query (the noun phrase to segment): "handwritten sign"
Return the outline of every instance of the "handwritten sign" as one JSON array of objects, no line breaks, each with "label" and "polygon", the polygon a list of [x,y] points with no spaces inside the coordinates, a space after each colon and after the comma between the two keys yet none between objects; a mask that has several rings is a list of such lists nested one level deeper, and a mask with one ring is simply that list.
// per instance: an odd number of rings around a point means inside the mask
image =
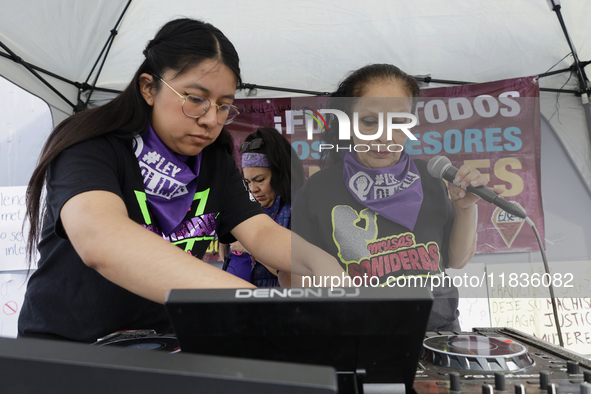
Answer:
[{"label": "handwritten sign", "polygon": [[[479,283],[472,281],[472,287],[469,280],[463,280],[458,287],[459,295],[459,304],[458,309],[460,312],[459,321],[462,331],[471,331],[475,327],[490,327],[491,323],[486,285],[480,287]],[[470,263],[461,269],[449,269],[446,271],[451,277],[470,278],[483,278],[485,271],[484,264],[480,263]]]},{"label": "handwritten sign", "polygon": [[28,269],[25,258],[26,252],[26,236],[27,226],[25,229],[25,234],[23,234],[23,223],[25,219],[26,208],[25,201],[26,186],[14,186],[12,187],[0,187],[0,271],[19,270]]},{"label": "handwritten sign", "polygon": [[511,327],[558,345],[559,343],[549,290],[549,283],[553,284],[558,316],[558,320],[562,333],[565,347],[582,354],[591,354],[591,261],[581,261],[577,262],[550,262],[550,275],[544,272],[543,263],[503,264],[487,265],[487,278],[489,290],[489,303],[491,315],[491,325],[497,327]]}]

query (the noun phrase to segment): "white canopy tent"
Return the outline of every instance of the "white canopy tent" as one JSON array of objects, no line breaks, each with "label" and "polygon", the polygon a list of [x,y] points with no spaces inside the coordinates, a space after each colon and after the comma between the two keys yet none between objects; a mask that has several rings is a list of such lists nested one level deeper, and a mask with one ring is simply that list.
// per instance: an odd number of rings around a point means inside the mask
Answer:
[{"label": "white canopy tent", "polygon": [[[347,72],[369,63],[385,62],[395,64],[413,75],[429,75],[435,80],[482,82],[542,74],[550,70],[568,69],[574,63],[570,49],[558,19],[545,0],[494,1],[372,0],[361,2],[354,0],[328,0],[277,2],[260,0],[217,2],[138,0],[127,2],[116,0],[85,2],[73,0],[4,2],[0,16],[0,75],[45,100],[50,105],[55,125],[72,113],[83,83],[94,84],[97,75],[96,87],[117,90],[124,88],[142,60],[142,52],[147,42],[161,25],[173,18],[187,16],[208,21],[223,31],[236,46],[242,61],[243,79],[246,83],[328,93]],[[570,92],[559,93],[542,91],[542,113],[549,121],[586,185],[591,191],[591,146],[581,98]],[[560,11],[579,58],[583,61],[591,59],[590,1],[563,0]],[[562,89],[573,92],[581,90],[577,77],[568,72],[540,78],[541,89]],[[38,72],[56,91],[52,90],[22,65],[13,60],[15,56],[52,74]],[[93,90],[89,105],[98,105],[113,94]],[[293,93],[259,89],[257,97],[293,96]],[[112,29],[116,33],[111,46],[107,45]],[[94,67],[101,54],[107,59]],[[87,91],[80,97],[86,101]]]},{"label": "white canopy tent", "polygon": [[[184,0],[99,0],[95,1],[57,0],[12,2],[4,0],[0,17],[0,75],[47,102],[56,126],[89,98],[89,106],[100,105],[124,88],[143,59],[142,50],[161,25],[172,19],[185,16],[204,20],[221,29],[235,45],[241,58],[243,82],[260,87],[242,91],[237,97],[287,97],[299,95],[293,91],[330,92],[347,72],[370,63],[392,63],[409,73],[434,78],[429,87],[444,86],[453,81],[483,82],[560,72],[541,77],[541,111],[547,122],[542,122],[542,192],[544,200],[547,251],[550,261],[591,260],[591,168],[590,120],[585,115],[585,95],[575,94],[583,89],[573,70],[573,57],[557,16],[544,0],[499,0],[495,1],[439,0],[326,0],[281,2],[268,0],[251,0],[219,2],[191,2]],[[583,69],[591,59],[591,1],[561,0],[561,14]],[[539,256],[516,254],[475,256],[473,263],[524,262],[540,261]],[[287,91],[265,89],[260,86],[287,88]]]}]

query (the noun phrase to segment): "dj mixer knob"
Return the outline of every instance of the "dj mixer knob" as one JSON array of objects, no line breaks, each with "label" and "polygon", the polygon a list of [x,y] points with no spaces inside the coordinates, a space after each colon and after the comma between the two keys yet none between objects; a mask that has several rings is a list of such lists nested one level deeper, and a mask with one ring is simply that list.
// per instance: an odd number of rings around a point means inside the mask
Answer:
[{"label": "dj mixer knob", "polygon": [[[414,388],[418,394],[451,394],[455,393],[512,394],[551,394],[591,394],[591,361],[577,354],[515,330],[504,328],[477,328],[472,333],[428,332],[423,343],[424,349],[415,377]],[[582,387],[583,381],[588,382]]]},{"label": "dj mixer knob", "polygon": [[505,391],[506,389],[506,384],[505,377],[504,373],[500,372],[495,372],[494,377],[495,375],[495,390],[500,391]]},{"label": "dj mixer knob", "polygon": [[515,394],[526,394],[526,386],[523,384],[517,384],[519,385],[515,385]]},{"label": "dj mixer knob", "polygon": [[574,361],[568,360],[566,366],[567,364],[567,372],[570,374],[580,374],[580,368],[578,363]]},{"label": "dj mixer knob", "polygon": [[549,373],[544,371],[543,371],[539,373],[540,381],[540,388],[543,390],[547,390],[548,388],[550,378],[549,377]]},{"label": "dj mixer knob", "polygon": [[457,372],[452,372],[449,374],[450,382],[450,390],[458,392],[462,390],[461,389],[460,374]]},{"label": "dj mixer knob", "polygon": [[591,394],[591,384],[587,383],[588,382],[584,382],[580,384],[580,394]]}]

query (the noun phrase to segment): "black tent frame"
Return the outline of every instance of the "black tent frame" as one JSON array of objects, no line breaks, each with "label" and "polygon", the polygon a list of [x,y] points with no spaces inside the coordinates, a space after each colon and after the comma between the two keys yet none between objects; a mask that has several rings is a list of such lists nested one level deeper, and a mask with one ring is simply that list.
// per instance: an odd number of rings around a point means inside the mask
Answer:
[{"label": "black tent frame", "polygon": [[[69,105],[71,106],[74,112],[80,112],[87,108],[93,92],[98,91],[113,93],[118,94],[119,90],[106,89],[95,87],[115,37],[118,33],[118,28],[132,0],[129,0],[125,6],[100,53],[84,83],[72,81],[37,66],[31,64],[25,61],[17,55],[4,44],[0,40],[0,47],[4,49],[6,53],[0,52],[0,56],[7,58],[23,66],[50,89]],[[78,89],[77,102],[76,105],[69,100],[44,78],[40,75],[37,71],[72,85]],[[88,83],[100,62],[100,65],[92,84]],[[82,94],[87,91],[89,92],[85,101],[82,100]]]},{"label": "black tent frame", "polygon": [[[0,52],[0,56],[10,59],[24,67],[47,86],[77,112],[81,111],[87,108],[94,91],[119,94],[121,90],[108,89],[95,87],[117,33],[122,20],[132,0],[128,0],[124,8],[100,53],[87,78],[83,83],[72,81],[24,61],[0,41],[0,47],[4,49],[6,53]],[[573,56],[574,62],[570,67],[537,75],[541,78],[566,72],[576,74],[579,84],[579,90],[565,89],[540,88],[541,91],[573,94],[577,96],[587,95],[587,98],[591,93],[591,85],[584,69],[591,61],[580,62],[575,49],[571,42],[568,32],[560,11],[560,4],[555,4],[556,0],[552,0],[553,9],[556,13]],[[72,85],[78,89],[77,104],[72,103],[37,72],[42,73]],[[244,83],[241,87],[250,91],[258,89],[321,96],[330,95],[330,92],[323,92],[261,85],[248,83]],[[428,83],[437,83],[455,85],[473,84],[474,82],[437,79],[430,77],[415,77],[417,81]],[[96,74],[91,84],[88,83],[96,69]],[[82,100],[82,94],[88,92],[86,100]],[[591,137],[591,117],[588,121]]]},{"label": "black tent frame", "polygon": [[[72,81],[26,62],[0,41],[0,46],[6,53],[0,52],[0,56],[10,59],[24,67],[74,109],[74,112],[82,111],[87,108],[94,91],[99,91],[113,93],[121,93],[117,90],[97,88],[96,84],[118,31],[121,22],[132,0],[128,0],[124,8],[101,51],[86,80],[82,83]],[[591,84],[585,72],[585,68],[591,61],[581,62],[571,41],[562,15],[559,0],[550,0],[551,8],[556,14],[570,49],[574,62],[569,68],[538,74],[539,78],[566,72],[576,74],[579,90],[540,88],[540,91],[545,91],[561,93],[571,93],[582,97],[589,135],[591,140],[591,105],[589,98],[591,91]],[[42,73],[75,86],[78,90],[76,105],[70,101],[37,72]],[[250,91],[258,89],[313,95],[329,95],[330,93],[278,87],[266,86],[246,83],[241,86]],[[416,77],[417,81],[456,85],[472,84],[474,82],[435,79],[430,77]],[[552,287],[551,289],[553,312],[556,322],[558,321],[557,311]],[[557,329],[560,345],[564,346],[560,327],[557,323]],[[88,91],[86,101],[82,100],[82,94]],[[545,270],[549,273],[547,263],[544,257]],[[91,84],[89,82],[96,69],[96,74]]]}]

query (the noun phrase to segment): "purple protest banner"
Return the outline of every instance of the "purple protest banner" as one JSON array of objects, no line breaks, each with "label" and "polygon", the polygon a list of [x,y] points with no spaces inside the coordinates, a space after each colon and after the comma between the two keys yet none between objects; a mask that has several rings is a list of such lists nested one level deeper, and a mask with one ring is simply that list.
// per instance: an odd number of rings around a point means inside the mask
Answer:
[{"label": "purple protest banner", "polygon": [[[417,140],[407,142],[404,149],[414,158],[428,160],[436,156],[447,156],[456,167],[466,164],[477,169],[489,178],[488,186],[504,188],[503,197],[520,205],[534,222],[543,240],[544,228],[540,179],[540,157],[541,143],[539,98],[539,87],[535,76],[492,82],[422,90],[417,105],[417,125],[411,129]],[[305,134],[306,108],[326,108],[327,97],[299,97],[295,98],[254,99],[236,99],[235,104],[241,113],[228,128],[234,137],[235,159],[240,167],[238,148],[248,134],[263,126],[275,128],[289,140],[303,163],[308,176],[320,169],[320,129],[312,141],[300,136]],[[538,245],[533,233],[523,220],[505,213],[493,205],[478,201],[477,253],[506,253],[538,250]]]},{"label": "purple protest banner", "polygon": [[[501,195],[507,200],[519,204],[533,221],[544,240],[544,225],[541,194],[540,169],[541,136],[540,125],[539,88],[536,77],[524,77],[493,82],[423,90],[418,103],[418,125],[411,130],[419,140],[407,142],[406,149],[409,154],[426,160],[439,155],[447,156],[457,168],[464,164],[478,169],[489,178],[488,186],[505,189]],[[539,249],[534,233],[523,220],[505,213],[493,205],[478,201],[477,253],[499,253],[532,251]]]}]

